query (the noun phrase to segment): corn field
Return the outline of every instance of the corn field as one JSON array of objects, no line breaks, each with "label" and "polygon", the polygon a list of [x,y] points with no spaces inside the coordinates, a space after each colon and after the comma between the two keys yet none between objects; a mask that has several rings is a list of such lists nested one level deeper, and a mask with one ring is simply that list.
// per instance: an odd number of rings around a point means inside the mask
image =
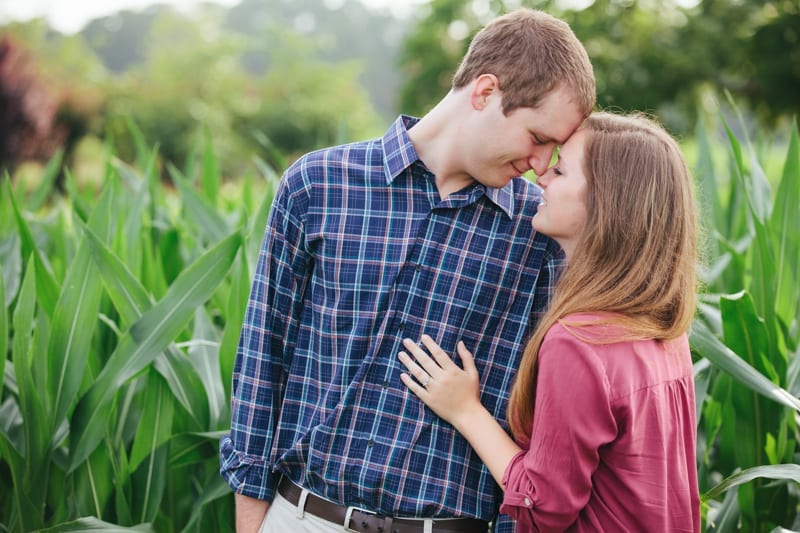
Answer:
[{"label": "corn field", "polygon": [[[239,178],[234,198],[227,196],[208,135],[181,169],[167,164],[168,180],[157,169],[158,153],[138,135],[136,160],[125,163],[109,154],[100,192],[84,191],[68,169],[62,187],[55,186],[60,160],[51,161],[38,188],[25,191],[3,176],[0,202],[0,372],[0,531],[232,531],[234,496],[218,475],[217,441],[228,426],[231,372],[251,277],[277,178],[273,168],[257,160],[254,172]],[[800,155],[796,125],[790,133],[781,176],[765,176],[756,143],[728,128],[724,165],[711,156],[720,146],[700,124],[697,130],[698,154],[695,172],[706,236],[701,302],[690,337],[695,359],[698,420],[698,466],[702,493],[704,528],[708,531],[768,531],[799,526],[800,482],[798,417],[800,388]]]}]

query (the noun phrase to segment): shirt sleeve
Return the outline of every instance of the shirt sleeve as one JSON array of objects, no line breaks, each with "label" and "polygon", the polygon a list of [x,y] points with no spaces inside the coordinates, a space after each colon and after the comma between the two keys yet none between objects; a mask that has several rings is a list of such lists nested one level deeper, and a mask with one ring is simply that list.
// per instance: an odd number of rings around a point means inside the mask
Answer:
[{"label": "shirt sleeve", "polygon": [[303,217],[307,207],[307,191],[304,186],[301,163],[297,163],[287,171],[276,192],[259,255],[242,328],[233,372],[230,433],[220,441],[220,473],[236,493],[264,500],[272,500],[277,480],[271,469],[270,457],[275,429],[278,420],[285,381],[296,335],[310,263],[304,244],[305,239]]},{"label": "shirt sleeve", "polygon": [[610,404],[608,380],[603,365],[589,345],[577,339],[556,325],[547,334],[540,350],[533,425],[529,449],[516,455],[507,466],[503,481],[506,490],[501,510],[535,531],[562,531],[572,524],[589,501],[592,475],[599,463],[599,449],[615,439],[618,430]]}]

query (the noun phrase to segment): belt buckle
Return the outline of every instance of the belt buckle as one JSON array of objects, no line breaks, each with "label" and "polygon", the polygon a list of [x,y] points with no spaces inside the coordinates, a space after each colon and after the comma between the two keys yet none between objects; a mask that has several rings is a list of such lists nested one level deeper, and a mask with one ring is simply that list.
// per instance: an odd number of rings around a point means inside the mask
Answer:
[{"label": "belt buckle", "polygon": [[374,512],[364,509],[352,506],[347,507],[347,508],[343,525],[344,531],[348,533],[361,533],[360,531],[353,529],[349,527],[351,522],[353,513],[357,511],[364,514],[373,515],[378,515],[378,513]]}]

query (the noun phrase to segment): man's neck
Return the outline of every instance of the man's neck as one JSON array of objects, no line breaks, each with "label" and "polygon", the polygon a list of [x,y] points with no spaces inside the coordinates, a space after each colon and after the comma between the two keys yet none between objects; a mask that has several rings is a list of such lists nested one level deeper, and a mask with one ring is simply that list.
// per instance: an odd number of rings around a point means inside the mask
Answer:
[{"label": "man's neck", "polygon": [[445,199],[452,193],[462,189],[469,184],[475,181],[463,168],[463,162],[458,149],[458,133],[460,126],[460,117],[463,104],[459,100],[462,96],[452,91],[408,131],[409,137],[419,157],[429,170],[434,173],[436,183],[441,199]]}]

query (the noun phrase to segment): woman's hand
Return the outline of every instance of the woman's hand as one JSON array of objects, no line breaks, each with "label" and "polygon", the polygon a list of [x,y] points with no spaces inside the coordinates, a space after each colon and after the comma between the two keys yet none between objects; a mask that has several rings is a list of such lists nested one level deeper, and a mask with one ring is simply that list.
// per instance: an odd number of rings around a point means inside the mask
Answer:
[{"label": "woman's hand", "polygon": [[472,354],[467,349],[463,342],[458,342],[457,351],[463,363],[463,370],[456,365],[431,337],[423,334],[422,341],[431,356],[409,339],[404,339],[403,344],[408,353],[400,352],[398,356],[409,372],[400,374],[402,381],[427,405],[439,416],[453,425],[470,444],[484,462],[499,485],[505,490],[503,483],[504,472],[513,457],[522,451],[489,412],[480,402],[479,391],[479,378]]},{"label": "woman's hand", "polygon": [[463,370],[457,366],[430,336],[424,334],[421,339],[430,356],[410,339],[404,339],[403,344],[407,352],[399,352],[398,357],[410,372],[400,374],[404,384],[438,415],[458,428],[462,418],[467,418],[478,409],[482,409],[479,396],[479,377],[472,354],[467,349],[463,342],[459,341],[457,350],[463,364]]}]

